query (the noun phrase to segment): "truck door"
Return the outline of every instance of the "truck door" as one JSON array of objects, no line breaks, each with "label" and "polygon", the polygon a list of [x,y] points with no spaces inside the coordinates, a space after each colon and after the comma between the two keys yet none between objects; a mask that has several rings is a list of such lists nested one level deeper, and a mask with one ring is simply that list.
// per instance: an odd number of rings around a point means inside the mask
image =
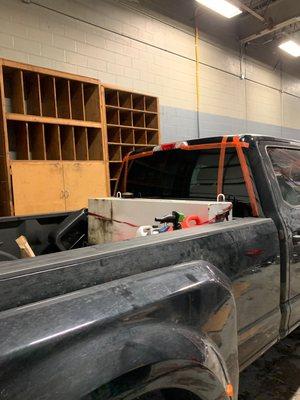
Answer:
[{"label": "truck door", "polygon": [[283,221],[286,226],[289,252],[290,271],[289,294],[290,310],[289,329],[292,330],[300,321],[300,148],[291,146],[281,147],[268,146],[267,151],[271,160],[273,169],[278,185],[274,189],[277,193],[277,197],[279,204],[279,208]]}]

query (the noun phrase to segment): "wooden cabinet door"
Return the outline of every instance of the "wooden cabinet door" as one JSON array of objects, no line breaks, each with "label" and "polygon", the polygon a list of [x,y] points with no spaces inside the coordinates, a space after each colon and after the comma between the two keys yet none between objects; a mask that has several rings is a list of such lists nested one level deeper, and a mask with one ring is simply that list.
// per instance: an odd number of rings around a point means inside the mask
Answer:
[{"label": "wooden cabinet door", "polygon": [[91,198],[103,197],[108,196],[106,167],[104,161],[89,161],[67,162],[67,161],[63,163],[66,204],[66,209],[67,211],[80,209],[88,206],[88,199]]},{"label": "wooden cabinet door", "polygon": [[11,163],[12,180],[15,215],[25,215],[45,213],[65,211],[64,185],[62,164],[61,162],[33,161],[16,161]]}]

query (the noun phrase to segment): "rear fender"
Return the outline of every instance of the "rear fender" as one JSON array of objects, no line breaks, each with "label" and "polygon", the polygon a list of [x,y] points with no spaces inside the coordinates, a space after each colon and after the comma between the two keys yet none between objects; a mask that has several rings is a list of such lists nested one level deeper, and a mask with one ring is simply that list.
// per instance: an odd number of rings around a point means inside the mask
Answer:
[{"label": "rear fender", "polygon": [[[194,332],[183,330],[178,331],[176,327],[164,326],[144,326],[135,337],[131,335],[131,341],[124,346],[124,351],[113,356],[107,366],[116,363],[121,369],[117,378],[111,379],[117,371],[107,369],[108,376],[104,378],[108,383],[100,386],[93,393],[100,395],[101,400],[136,398],[151,391],[171,388],[184,389],[198,396],[203,400],[226,399],[225,393],[228,382],[228,378],[225,363],[214,344],[209,341],[207,337],[195,336]],[[193,336],[193,342],[189,341]]]},{"label": "rear fender", "polygon": [[[186,382],[186,366],[194,371],[205,371],[211,378],[207,385],[215,382],[216,390],[225,393],[226,385],[231,382],[237,394],[238,378],[237,339],[235,302],[227,278],[209,263],[198,261],[156,270],[93,287],[45,301],[1,313],[4,323],[0,325],[0,336],[7,340],[0,342],[0,384],[5,399],[23,400],[36,398],[46,400],[77,399],[116,379],[145,366],[150,366],[150,374],[161,380],[162,375],[176,374],[175,383]],[[198,392],[203,393],[203,374],[193,372],[193,376],[199,375]],[[217,397],[203,397],[209,400],[215,400]]]}]

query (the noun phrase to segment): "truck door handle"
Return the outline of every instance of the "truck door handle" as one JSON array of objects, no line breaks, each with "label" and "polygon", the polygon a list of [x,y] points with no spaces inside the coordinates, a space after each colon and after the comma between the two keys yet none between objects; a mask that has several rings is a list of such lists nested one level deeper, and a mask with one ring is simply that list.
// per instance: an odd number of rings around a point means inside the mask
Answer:
[{"label": "truck door handle", "polygon": [[293,244],[299,244],[300,242],[300,234],[295,234],[294,236],[293,234],[292,241],[293,239]]}]

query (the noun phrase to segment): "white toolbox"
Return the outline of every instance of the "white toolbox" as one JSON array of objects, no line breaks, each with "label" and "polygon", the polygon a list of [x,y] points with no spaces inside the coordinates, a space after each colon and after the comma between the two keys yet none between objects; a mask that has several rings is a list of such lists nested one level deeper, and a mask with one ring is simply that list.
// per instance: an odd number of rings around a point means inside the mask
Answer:
[{"label": "white toolbox", "polygon": [[[89,200],[89,213],[104,217],[104,219],[89,214],[88,228],[89,244],[97,244],[127,240],[135,237],[138,228],[125,224],[128,223],[140,226],[145,225],[158,225],[154,218],[160,218],[175,211],[182,213],[186,216],[196,214],[204,221],[211,221],[220,213],[227,210],[232,206],[230,202],[178,200],[146,199],[126,199],[113,197],[111,198],[97,198]],[[229,211],[229,220],[232,220],[232,210]]]}]

